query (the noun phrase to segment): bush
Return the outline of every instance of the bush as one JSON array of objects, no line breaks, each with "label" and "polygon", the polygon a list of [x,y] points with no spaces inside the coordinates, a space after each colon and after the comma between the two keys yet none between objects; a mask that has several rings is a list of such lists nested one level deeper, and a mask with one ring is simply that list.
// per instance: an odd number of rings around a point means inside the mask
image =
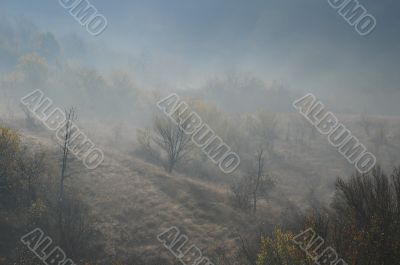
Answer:
[{"label": "bush", "polygon": [[17,206],[21,198],[20,194],[22,193],[23,189],[23,181],[22,177],[18,173],[18,159],[20,148],[20,142],[21,144],[20,136],[15,132],[7,128],[0,128],[0,207],[11,208]]}]

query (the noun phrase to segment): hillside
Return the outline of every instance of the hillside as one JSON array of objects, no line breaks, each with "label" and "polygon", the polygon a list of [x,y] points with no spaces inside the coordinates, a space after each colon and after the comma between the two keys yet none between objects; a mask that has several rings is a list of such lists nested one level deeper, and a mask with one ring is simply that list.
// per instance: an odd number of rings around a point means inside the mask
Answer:
[{"label": "hillside", "polygon": [[[98,261],[105,261],[110,259],[127,260],[139,258],[150,263],[164,260],[173,264],[177,261],[157,239],[158,234],[173,226],[177,227],[189,237],[189,242],[194,244],[210,255],[215,255],[215,250],[224,245],[232,255],[241,247],[240,236],[247,235],[260,231],[270,232],[274,226],[287,225],[296,222],[297,206],[303,209],[313,203],[324,204],[329,201],[333,193],[333,184],[338,176],[349,174],[354,170],[329,144],[322,135],[299,142],[287,142],[282,136],[276,143],[276,155],[268,158],[266,164],[269,171],[275,176],[277,187],[268,200],[262,200],[260,209],[256,216],[244,212],[234,207],[231,200],[229,186],[233,177],[229,176],[218,181],[207,180],[176,172],[168,174],[163,168],[145,161],[113,144],[105,144],[105,160],[96,170],[86,170],[79,161],[74,160],[72,166],[74,174],[67,179],[66,186],[78,191],[78,195],[88,206],[91,226],[94,227]],[[51,162],[56,169],[54,179],[58,178],[58,154],[57,145],[49,132],[43,130],[33,131],[21,129],[20,133],[25,144],[33,148],[47,149]],[[387,157],[390,151],[395,154],[397,149],[396,141],[392,141],[392,146],[382,146],[381,154],[386,155],[382,161],[397,160],[397,156]],[[354,125],[353,118],[346,117],[346,121],[362,136],[360,128]],[[388,119],[388,124],[396,129],[398,121]],[[99,142],[106,143],[105,139],[97,138]]]},{"label": "hillside", "polygon": [[[98,253],[100,260],[116,257],[122,261],[138,255],[142,260],[151,261],[153,256],[162,257],[172,262],[176,262],[175,258],[157,241],[157,235],[174,225],[188,236],[191,243],[195,244],[207,253],[206,249],[214,249],[218,244],[228,245],[234,249],[239,246],[238,237],[240,231],[247,231],[256,225],[249,222],[252,218],[231,206],[227,187],[219,187],[211,183],[177,173],[167,174],[163,169],[136,158],[109,150],[104,161],[101,166],[94,170],[86,170],[78,161],[74,161],[75,173],[67,181],[67,186],[77,188],[80,196],[90,209],[90,218],[95,230],[96,244],[105,253]],[[50,148],[55,143],[47,138],[24,131],[23,135],[25,144]],[[269,221],[278,216],[272,214]]]}]

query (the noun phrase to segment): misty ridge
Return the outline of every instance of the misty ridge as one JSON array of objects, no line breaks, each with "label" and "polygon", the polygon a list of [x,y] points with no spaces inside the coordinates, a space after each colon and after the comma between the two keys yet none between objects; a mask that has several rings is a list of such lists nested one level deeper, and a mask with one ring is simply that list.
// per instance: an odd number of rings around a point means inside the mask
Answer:
[{"label": "misty ridge", "polygon": [[[359,159],[358,146],[343,145],[335,148],[320,130],[325,121],[314,102],[301,104],[300,114],[293,104],[307,93],[284,81],[271,80],[235,65],[228,65],[211,74],[205,71],[195,81],[186,75],[179,84],[174,65],[157,64],[157,56],[116,52],[117,48],[73,34],[58,35],[52,32],[46,32],[27,19],[1,16],[0,24],[0,264],[126,265],[141,264],[227,265],[238,264],[258,265],[365,264],[377,265],[398,264],[400,248],[400,110],[397,103],[400,92],[361,91],[350,88],[333,92],[321,91],[318,97],[335,117],[376,159],[376,165],[367,172],[360,172],[348,161]],[[89,168],[83,156],[96,146],[104,156],[96,168]],[[238,167],[228,173],[221,169],[221,163],[230,154],[238,155]],[[314,127],[306,117],[316,118]],[[52,101],[47,106],[44,98]]]}]

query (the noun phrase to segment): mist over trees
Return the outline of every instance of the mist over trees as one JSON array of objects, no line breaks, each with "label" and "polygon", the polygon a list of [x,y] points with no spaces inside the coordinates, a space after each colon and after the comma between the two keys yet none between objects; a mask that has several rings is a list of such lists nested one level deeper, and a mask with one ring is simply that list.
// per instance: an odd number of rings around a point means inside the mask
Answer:
[{"label": "mist over trees", "polygon": [[[21,237],[38,227],[78,265],[110,264],[115,265],[179,264],[181,256],[170,254],[186,251],[191,246],[180,243],[191,242],[212,262],[203,265],[294,265],[329,264],[334,255],[332,248],[343,261],[334,265],[390,265],[399,263],[400,248],[400,117],[385,114],[399,115],[396,92],[386,93],[365,92],[350,88],[348,93],[315,89],[326,104],[356,137],[376,156],[378,163],[369,173],[361,174],[303,117],[295,112],[291,102],[304,94],[295,83],[274,80],[258,71],[235,66],[236,57],[232,56],[232,65],[224,62],[218,67],[205,70],[198,66],[179,73],[175,64],[168,65],[170,57],[144,52],[128,54],[116,47],[73,33],[45,32],[29,20],[0,17],[0,265],[44,264],[22,241]],[[240,157],[240,166],[232,173],[224,173],[213,160],[213,156],[202,150],[184,130],[184,120],[176,117],[177,124],[158,109],[157,102],[171,93],[177,93],[226,146]],[[58,108],[67,110],[62,132],[63,142],[57,142],[56,137],[30,110],[21,104],[21,98],[39,88]],[[71,127],[74,122],[106,154],[103,163],[94,169],[88,169],[70,149],[75,136]],[[177,244],[170,251],[156,239],[158,234],[170,226],[179,228],[188,238],[168,238]],[[295,243],[299,234],[312,230],[322,238],[304,237],[304,243],[315,255],[311,257]],[[161,31],[171,25],[166,21],[155,21],[153,27]],[[199,42],[197,48],[205,46],[212,50],[213,44]],[[275,67],[285,72],[287,61]],[[316,248],[316,243],[323,238],[324,245]],[[204,145],[214,141],[203,137]],[[192,81],[190,71],[198,71]],[[328,72],[328,82],[334,73]],[[43,253],[48,259],[51,253]],[[218,149],[213,150],[218,157]]]}]

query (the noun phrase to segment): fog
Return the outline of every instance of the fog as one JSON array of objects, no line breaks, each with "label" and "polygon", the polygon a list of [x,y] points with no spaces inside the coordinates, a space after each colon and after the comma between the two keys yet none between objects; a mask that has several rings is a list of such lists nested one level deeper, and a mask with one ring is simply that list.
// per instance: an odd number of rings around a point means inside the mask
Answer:
[{"label": "fog", "polygon": [[[398,9],[400,5],[394,1],[351,0],[357,10],[348,17],[335,7],[344,1],[234,0],[139,1],[71,0],[50,1],[2,0],[0,14],[0,227],[0,264],[180,264],[189,265],[224,264],[274,265],[305,264],[340,264],[340,257],[349,264],[395,264],[399,257],[400,110],[399,49],[400,45]],[[355,20],[359,10],[364,10],[376,24],[367,35],[362,33],[362,18]],[[309,254],[302,245],[316,244],[316,236],[323,238],[324,244]],[[87,4],[92,10],[75,12],[73,2]],[[323,261],[328,247],[333,248],[336,258]],[[105,26],[95,34],[95,15]],[[52,247],[43,248],[47,235],[52,241]]]},{"label": "fog", "polygon": [[[374,34],[361,39],[348,24],[325,2],[305,1],[294,3],[287,1],[256,1],[250,5],[239,1],[204,1],[200,3],[193,1],[165,3],[161,1],[118,3],[114,6],[106,1],[94,3],[98,10],[107,11],[108,27],[100,36],[93,38],[61,7],[51,1],[43,1],[39,4],[28,1],[10,1],[3,4],[2,34],[27,34],[35,32],[51,32],[61,48],[61,55],[64,60],[73,60],[78,58],[79,64],[106,71],[117,68],[125,70],[145,85],[156,86],[161,89],[181,87],[187,89],[200,87],[211,78],[224,74],[232,69],[253,75],[267,82],[278,81],[294,91],[312,92],[331,99],[338,104],[350,95],[354,98],[363,97],[355,102],[345,102],[337,108],[350,108],[355,105],[353,111],[369,108],[374,114],[398,114],[399,110],[385,103],[397,95],[398,76],[396,72],[399,39],[396,29],[399,23],[395,17],[396,4],[391,0],[380,4],[370,1],[364,5],[369,6],[378,22]],[[25,35],[18,42],[28,41]]]}]

